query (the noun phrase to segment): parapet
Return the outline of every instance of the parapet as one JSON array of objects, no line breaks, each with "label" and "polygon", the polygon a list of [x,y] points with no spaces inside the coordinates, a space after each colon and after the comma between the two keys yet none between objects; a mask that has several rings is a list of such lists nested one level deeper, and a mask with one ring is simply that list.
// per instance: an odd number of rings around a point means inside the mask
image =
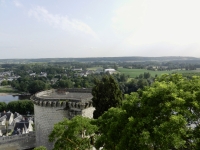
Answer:
[{"label": "parapet", "polygon": [[40,92],[39,92],[29,98],[35,103],[33,104],[44,107],[65,107],[70,109],[71,110],[82,110],[92,106],[92,98],[91,89],[53,89]]},{"label": "parapet", "polygon": [[29,132],[31,133],[16,135],[4,137],[0,137],[0,149],[10,150],[13,149],[29,149],[34,148],[36,144],[35,141],[36,139],[35,132]]},{"label": "parapet", "polygon": [[92,98],[91,89],[50,89],[52,90],[48,90],[40,92],[39,92],[32,96],[31,99],[34,103],[35,119],[36,143],[36,146],[41,146],[41,145],[45,146],[49,150],[53,148],[53,143],[50,143],[48,139],[48,135],[50,134],[53,129],[54,124],[59,122],[63,120],[65,118],[72,119],[74,116],[79,115],[86,117],[92,118],[93,116],[94,107],[92,107]]},{"label": "parapet", "polygon": [[31,132],[29,133],[16,135],[3,137],[0,137],[0,145],[4,143],[13,141],[22,139],[25,138],[23,139],[31,138],[35,138],[35,132]]}]

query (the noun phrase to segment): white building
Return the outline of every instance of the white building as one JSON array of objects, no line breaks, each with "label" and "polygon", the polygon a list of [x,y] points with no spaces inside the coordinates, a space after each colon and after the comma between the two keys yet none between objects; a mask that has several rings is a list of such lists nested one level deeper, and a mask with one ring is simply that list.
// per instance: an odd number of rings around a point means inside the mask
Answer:
[{"label": "white building", "polygon": [[114,69],[105,69],[104,73],[105,72],[109,72],[107,73],[112,74],[116,72],[116,70]]}]

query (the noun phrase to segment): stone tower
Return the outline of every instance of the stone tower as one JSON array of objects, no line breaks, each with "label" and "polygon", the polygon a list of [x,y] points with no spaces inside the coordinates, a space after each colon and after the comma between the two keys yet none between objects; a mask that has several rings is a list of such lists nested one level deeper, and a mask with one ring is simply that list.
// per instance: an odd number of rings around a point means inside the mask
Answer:
[{"label": "stone tower", "polygon": [[81,115],[85,117],[93,118],[93,115],[94,107],[92,107],[92,98],[91,89],[66,89],[58,90],[52,89],[54,90],[50,90],[39,92],[32,96],[31,99],[34,103],[35,124],[36,142],[36,146],[44,146],[49,150],[53,149],[53,143],[48,142],[48,136],[51,132],[53,128],[54,124],[59,122],[66,118],[70,119],[77,115]]}]

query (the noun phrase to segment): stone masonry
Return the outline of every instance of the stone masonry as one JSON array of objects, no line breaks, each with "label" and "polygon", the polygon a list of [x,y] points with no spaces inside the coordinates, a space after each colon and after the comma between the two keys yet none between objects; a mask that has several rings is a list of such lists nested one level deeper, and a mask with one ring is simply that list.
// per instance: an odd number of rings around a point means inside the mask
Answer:
[{"label": "stone masonry", "polygon": [[94,107],[92,107],[92,103],[91,99],[92,99],[91,89],[64,89],[62,90],[52,90],[44,91],[37,93],[31,97],[31,99],[34,103],[35,123],[36,142],[36,146],[44,146],[49,150],[53,149],[53,143],[48,142],[48,136],[51,132],[53,128],[54,124],[59,122],[66,118],[70,119],[77,115],[81,115],[85,117],[93,118],[93,115]]},{"label": "stone masonry", "polygon": [[35,132],[30,132],[30,133],[18,135],[3,137],[0,138],[0,150],[21,150],[33,148],[35,147]]}]

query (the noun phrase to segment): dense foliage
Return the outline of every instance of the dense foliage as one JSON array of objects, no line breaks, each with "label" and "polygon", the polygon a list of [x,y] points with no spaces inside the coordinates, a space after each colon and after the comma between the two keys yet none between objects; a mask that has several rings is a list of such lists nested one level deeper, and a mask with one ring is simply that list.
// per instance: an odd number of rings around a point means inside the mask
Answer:
[{"label": "dense foliage", "polygon": [[47,150],[47,148],[43,146],[40,146],[33,149],[34,150]]},{"label": "dense foliage", "polygon": [[7,104],[4,102],[0,102],[0,112],[4,112],[2,111],[7,110]]},{"label": "dense foliage", "polygon": [[151,85],[154,81],[156,79],[149,74],[151,73],[145,72],[144,73],[139,75],[139,76],[135,78],[130,80],[130,81],[125,83],[125,87],[126,89],[124,91],[125,94],[130,94],[131,92],[135,92],[139,89],[143,89],[146,85],[147,86]]},{"label": "dense foliage", "polygon": [[42,77],[38,78],[39,77],[34,78],[27,76],[19,78],[17,80],[13,80],[11,84],[12,87],[20,91],[29,93],[33,94],[39,91],[45,90],[49,88],[50,88],[49,84],[47,83],[46,78]]},{"label": "dense foliage", "polygon": [[199,131],[200,97],[200,77],[194,77],[190,80],[182,77],[181,75],[174,74],[172,75],[164,75],[157,79],[155,83],[151,87],[147,87],[137,93],[133,93],[130,95],[126,95],[125,99],[121,108],[111,108],[100,117],[96,122],[99,128],[99,132],[101,133],[96,142],[96,147],[98,148],[103,146],[106,149],[142,149],[150,150],[187,149],[199,149]]},{"label": "dense foliage", "polygon": [[[170,75],[166,75],[156,78],[155,82],[150,86],[145,87],[137,92],[133,92],[129,95],[126,94],[121,107],[112,107],[106,111],[97,119],[88,121],[92,125],[96,125],[99,131],[92,131],[89,135],[95,136],[95,148],[102,148],[106,150],[118,150],[125,149],[130,150],[134,149],[141,150],[170,150],[168,149],[177,150],[183,150],[187,149],[194,150],[200,149],[200,123],[199,119],[200,113],[200,77],[195,76],[190,79],[184,77],[178,74],[174,74]],[[62,145],[70,141],[66,141],[66,137],[68,137],[67,129],[63,126],[55,126],[52,134],[56,134],[55,138],[64,138],[61,142]],[[75,140],[81,138],[74,133],[81,133],[83,132],[76,132],[78,128],[80,129],[81,116],[77,116],[79,123],[78,122],[70,124],[70,129],[74,128],[74,132],[70,131],[75,135],[72,139]],[[89,130],[89,124],[86,130]],[[61,121],[60,125],[63,125]]]},{"label": "dense foliage", "polygon": [[30,114],[34,114],[34,105],[32,101],[30,100],[19,100],[17,101],[13,101],[8,103],[6,109],[8,111],[10,111],[14,113],[15,112],[17,112],[23,115],[25,115],[29,113]]},{"label": "dense foliage", "polygon": [[36,80],[34,81],[33,81],[29,84],[28,89],[29,93],[33,94],[39,91],[44,91],[42,90],[48,89],[47,85],[45,84],[46,83],[40,80]]},{"label": "dense foliage", "polygon": [[112,76],[108,75],[104,75],[101,80],[96,79],[95,81],[95,85],[92,90],[92,96],[93,94],[92,102],[93,100],[93,105],[95,108],[95,110],[93,114],[93,117],[96,119],[100,116],[106,111],[110,108],[113,107],[120,107],[122,102],[122,93],[119,87],[119,86]]},{"label": "dense foliage", "polygon": [[70,120],[66,119],[54,125],[54,129],[53,130],[49,136],[49,140],[52,142],[55,142],[53,150],[67,150],[65,149],[72,150],[84,150],[89,149],[92,147],[94,139],[95,139],[94,134],[97,130],[97,128],[96,126],[91,124],[91,120],[89,118],[85,118],[80,116],[76,116]]}]

